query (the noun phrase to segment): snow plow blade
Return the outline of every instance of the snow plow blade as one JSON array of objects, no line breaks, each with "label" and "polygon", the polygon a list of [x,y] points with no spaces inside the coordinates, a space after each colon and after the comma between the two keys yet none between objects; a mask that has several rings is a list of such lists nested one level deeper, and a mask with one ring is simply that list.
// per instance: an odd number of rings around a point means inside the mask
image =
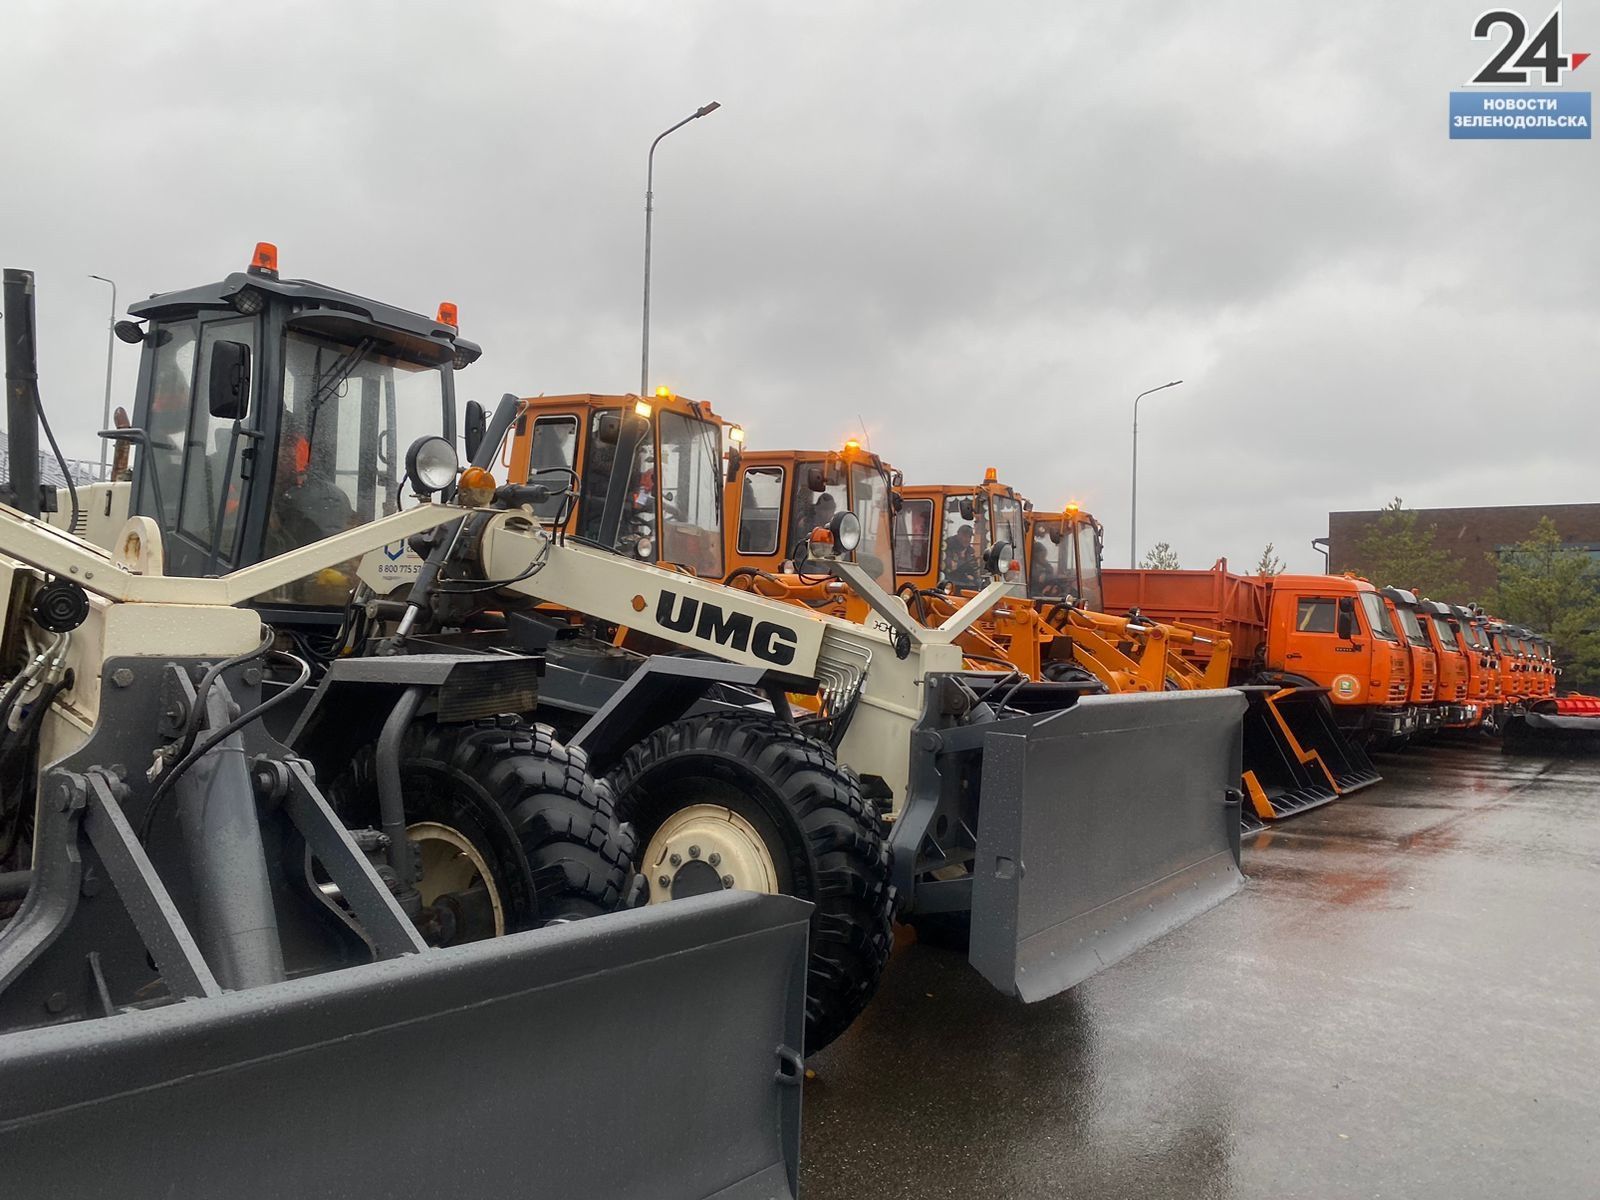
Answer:
[{"label": "snow plow blade", "polygon": [[1589,697],[1564,697],[1533,700],[1510,712],[1505,719],[1501,749],[1508,754],[1571,751],[1589,752],[1600,751],[1600,703]]},{"label": "snow plow blade", "polygon": [[1381,780],[1369,757],[1337,726],[1324,688],[1254,685],[1241,688],[1249,700],[1244,729],[1243,820],[1246,833],[1258,831],[1265,823],[1313,808]]},{"label": "snow plow blade", "polygon": [[727,892],[139,1011],[0,1036],[0,1153],[8,1196],[438,1197],[468,1195],[763,1198],[795,1195],[798,1152],[802,1039],[808,905],[788,898]]},{"label": "snow plow blade", "polygon": [[971,964],[996,987],[1031,1003],[1066,990],[1218,904],[1239,889],[1241,722],[1247,701],[1232,689],[1088,697],[1067,710],[997,722],[986,729],[972,908]]}]

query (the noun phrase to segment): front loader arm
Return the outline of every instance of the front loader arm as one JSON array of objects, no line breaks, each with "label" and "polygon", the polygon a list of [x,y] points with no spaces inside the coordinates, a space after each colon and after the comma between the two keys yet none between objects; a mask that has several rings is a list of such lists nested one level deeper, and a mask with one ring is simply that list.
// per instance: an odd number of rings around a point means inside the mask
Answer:
[{"label": "front loader arm", "polygon": [[[912,726],[923,716],[922,682],[930,672],[960,671],[963,657],[951,630],[924,630],[890,603],[890,617],[862,625],[779,600],[550,537],[536,521],[520,511],[492,514],[476,533],[477,556],[486,580],[506,580],[505,589],[729,661],[816,680],[824,696],[859,695],[858,705],[839,752],[861,774],[882,777],[899,804],[907,781]],[[849,563],[839,567],[853,587],[860,587]],[[995,602],[1000,590],[991,588],[980,600],[984,607]]]}]

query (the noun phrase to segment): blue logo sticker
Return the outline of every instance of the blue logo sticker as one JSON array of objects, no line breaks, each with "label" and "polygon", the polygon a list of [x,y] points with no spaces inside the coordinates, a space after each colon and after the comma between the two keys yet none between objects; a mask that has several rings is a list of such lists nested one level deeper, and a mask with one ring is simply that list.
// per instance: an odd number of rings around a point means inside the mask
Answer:
[{"label": "blue logo sticker", "polygon": [[1450,95],[1450,116],[1449,137],[1453,139],[1591,139],[1591,93],[1567,91],[1534,94],[1481,91],[1452,91]]}]

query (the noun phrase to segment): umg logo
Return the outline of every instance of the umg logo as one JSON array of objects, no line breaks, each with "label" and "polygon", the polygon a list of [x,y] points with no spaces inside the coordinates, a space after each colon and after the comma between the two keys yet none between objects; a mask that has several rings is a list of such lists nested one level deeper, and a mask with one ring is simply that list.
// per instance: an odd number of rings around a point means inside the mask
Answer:
[{"label": "umg logo", "polygon": [[776,666],[786,666],[794,661],[798,638],[792,630],[772,621],[758,620],[743,612],[726,610],[712,601],[702,601],[663,589],[659,596],[655,612],[656,621],[664,628],[754,656]]}]

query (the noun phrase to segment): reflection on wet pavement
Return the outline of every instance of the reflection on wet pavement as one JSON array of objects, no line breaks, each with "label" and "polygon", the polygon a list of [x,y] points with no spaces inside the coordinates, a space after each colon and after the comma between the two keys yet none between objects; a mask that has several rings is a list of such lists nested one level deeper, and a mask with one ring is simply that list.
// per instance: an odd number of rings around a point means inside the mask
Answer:
[{"label": "reflection on wet pavement", "polygon": [[878,998],[848,1035],[811,1061],[818,1076],[807,1085],[802,1191],[807,1200],[913,1197],[1572,1197],[1600,1195],[1600,759],[1507,759],[1485,747],[1446,747],[1383,760],[1386,783],[1265,832],[1244,851],[1249,885],[1238,897],[1066,995],[1030,1007],[997,995],[955,954],[909,943],[900,947]]}]

